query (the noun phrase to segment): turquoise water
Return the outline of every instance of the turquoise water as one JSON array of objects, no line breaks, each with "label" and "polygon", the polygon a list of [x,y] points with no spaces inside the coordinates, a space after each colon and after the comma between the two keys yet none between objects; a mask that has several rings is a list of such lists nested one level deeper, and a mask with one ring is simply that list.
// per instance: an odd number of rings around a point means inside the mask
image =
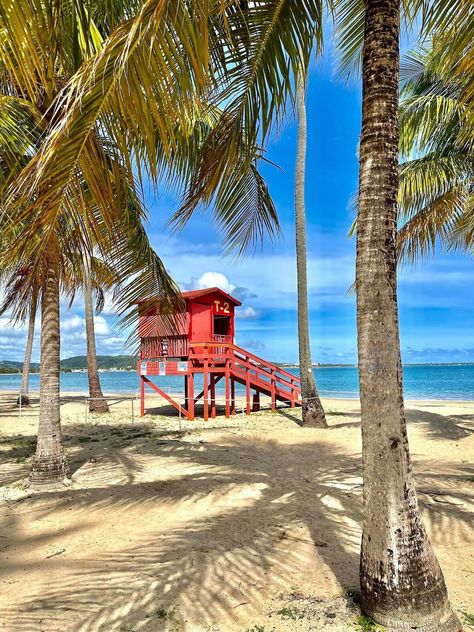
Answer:
[{"label": "turquoise water", "polygon": [[[435,399],[474,400],[474,365],[420,365],[420,366],[404,366],[404,379],[405,397],[409,399]],[[323,367],[315,369],[315,375],[321,395],[329,397],[346,398],[358,398],[358,384],[357,369],[353,367]],[[104,393],[136,393],[139,386],[139,380],[137,374],[133,372],[110,371],[99,374]],[[88,389],[86,373],[62,373],[61,378],[61,390],[66,391],[86,392]],[[179,392],[184,388],[182,378],[170,377],[154,377],[155,381],[167,390]],[[20,385],[20,374],[13,375],[0,375],[0,390],[18,390]],[[31,374],[30,379],[30,389],[33,393],[39,389],[39,374]],[[290,369],[294,374],[298,374],[298,369]]]}]

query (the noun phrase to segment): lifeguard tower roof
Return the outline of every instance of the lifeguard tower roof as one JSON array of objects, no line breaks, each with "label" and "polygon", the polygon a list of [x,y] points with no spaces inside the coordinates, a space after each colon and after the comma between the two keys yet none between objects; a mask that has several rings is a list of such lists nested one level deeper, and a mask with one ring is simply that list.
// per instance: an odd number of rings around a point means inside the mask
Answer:
[{"label": "lifeguard tower roof", "polygon": [[[205,288],[187,291],[180,292],[181,297],[186,300],[193,300],[193,299],[209,295],[214,293],[218,293],[231,302],[236,306],[241,306],[242,303],[237,299],[221,289],[217,287],[213,287],[209,288]],[[149,303],[151,299],[144,299],[137,301],[138,304],[145,303]],[[159,298],[156,298],[156,301],[159,302]]]},{"label": "lifeguard tower roof", "polygon": [[182,298],[186,299],[191,300],[208,295],[213,293],[217,293],[221,295],[236,306],[240,306],[241,302],[227,293],[221,289],[217,287],[213,287],[211,288],[206,288],[188,291],[181,292]]}]

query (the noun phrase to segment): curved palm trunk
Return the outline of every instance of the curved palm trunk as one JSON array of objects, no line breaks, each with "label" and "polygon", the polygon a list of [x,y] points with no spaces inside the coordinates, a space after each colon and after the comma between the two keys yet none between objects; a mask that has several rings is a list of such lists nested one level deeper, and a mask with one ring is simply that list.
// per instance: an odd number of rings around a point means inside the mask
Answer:
[{"label": "curved palm trunk", "polygon": [[461,631],[461,625],[449,606],[444,578],[421,521],[410,460],[403,400],[397,300],[396,257],[395,249],[398,148],[397,114],[398,108],[399,35],[399,0],[367,0],[365,38],[363,56],[363,113],[360,155],[356,282],[359,367],[362,420],[364,497],[364,517],[360,565],[361,603],[363,610],[388,631],[415,629],[419,632]]},{"label": "curved palm trunk", "polygon": [[59,381],[60,367],[60,327],[59,304],[59,273],[57,261],[49,263],[48,269],[43,289],[41,308],[41,350],[40,373],[40,398],[39,421],[36,451],[29,479],[30,485],[34,487],[43,487],[47,485],[58,485],[68,476],[69,472],[67,463],[62,444],[60,418],[60,385]]},{"label": "curved palm trunk", "polygon": [[295,208],[297,283],[298,309],[298,336],[302,402],[302,422],[304,426],[327,427],[324,410],[319,397],[312,368],[310,345],[308,307],[306,225],[305,200],[305,172],[307,137],[305,93],[306,85],[304,69],[302,68],[297,78],[296,89],[298,124],[297,151],[295,173]]},{"label": "curved palm trunk", "polygon": [[22,374],[22,379],[19,396],[17,401],[17,405],[26,406],[30,406],[29,391],[29,377],[34,337],[35,321],[37,306],[37,300],[35,296],[31,301],[28,328],[27,339]]},{"label": "curved palm trunk", "polygon": [[87,360],[88,372],[89,394],[90,398],[89,405],[89,412],[109,412],[109,408],[102,392],[98,371],[96,351],[94,317],[91,278],[91,268],[89,254],[84,254],[84,296],[87,348]]}]

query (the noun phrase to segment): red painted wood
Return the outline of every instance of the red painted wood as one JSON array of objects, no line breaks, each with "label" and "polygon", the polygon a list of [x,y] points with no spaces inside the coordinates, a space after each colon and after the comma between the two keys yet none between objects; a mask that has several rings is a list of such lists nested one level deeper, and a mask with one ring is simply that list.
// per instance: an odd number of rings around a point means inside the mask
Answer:
[{"label": "red painted wood", "polygon": [[145,383],[144,379],[140,376],[140,416],[144,416],[145,414]]},{"label": "red painted wood", "polygon": [[230,378],[231,384],[231,414],[234,415],[236,414],[236,410],[235,391],[235,381],[233,377]]},{"label": "red painted wood", "polygon": [[191,326],[189,336],[190,341],[204,341],[209,340],[212,333],[212,315],[209,305],[196,302],[191,304]]},{"label": "red painted wood", "polygon": [[194,420],[195,409],[194,402],[194,374],[190,373],[188,377],[188,385],[187,394],[188,398],[187,405],[189,413],[189,419]]},{"label": "red painted wood", "polygon": [[259,391],[256,391],[253,397],[252,413],[253,412],[258,412],[260,409],[260,395]]},{"label": "red painted wood", "polygon": [[246,414],[249,415],[251,411],[250,408],[250,374],[249,369],[247,366],[245,373],[246,398]]},{"label": "red painted wood", "polygon": [[215,375],[211,373],[210,377],[210,381],[211,403],[211,418],[215,418],[216,416],[216,387],[215,389],[216,382]]},{"label": "red painted wood", "polygon": [[225,417],[228,418],[230,417],[230,374],[229,363],[227,361],[225,371]]},{"label": "red painted wood", "polygon": [[272,371],[271,382],[271,408],[273,412],[276,408],[276,388],[274,374]]},{"label": "red painted wood", "polygon": [[189,412],[185,409],[178,403],[167,393],[161,389],[147,378],[143,376],[142,381],[147,383],[150,387],[167,401],[187,418],[189,418]]},{"label": "red painted wood", "polygon": [[[159,304],[151,308],[143,306],[140,316],[139,332],[141,339],[139,372],[149,376],[170,375],[184,375],[186,407],[188,411],[188,418],[193,419],[195,414],[194,375],[201,373],[204,379],[204,390],[197,398],[204,397],[204,419],[209,418],[209,391],[212,418],[216,413],[216,383],[225,377],[225,415],[235,414],[235,383],[239,382],[245,386],[246,412],[260,407],[260,395],[268,395],[271,399],[272,410],[276,408],[276,401],[283,402],[292,406],[301,405],[300,380],[289,372],[233,344],[235,324],[235,309],[240,303],[217,288],[182,293],[185,310],[175,316],[170,329],[170,319],[164,319],[159,314]],[[141,379],[140,389],[141,401],[141,414],[144,414],[144,397],[145,383],[152,384],[148,378]],[[255,392],[252,402],[251,389]]]},{"label": "red painted wood", "polygon": [[203,392],[204,414],[204,420],[208,422],[209,414],[208,391],[208,362],[206,359],[204,362],[203,386]]}]

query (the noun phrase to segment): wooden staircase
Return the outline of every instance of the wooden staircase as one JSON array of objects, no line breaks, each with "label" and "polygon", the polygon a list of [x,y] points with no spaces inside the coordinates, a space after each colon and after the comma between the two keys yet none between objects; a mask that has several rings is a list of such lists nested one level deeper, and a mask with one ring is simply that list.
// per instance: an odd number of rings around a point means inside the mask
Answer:
[{"label": "wooden staircase", "polygon": [[286,403],[293,407],[301,404],[301,386],[300,379],[289,372],[233,344],[229,348],[231,352],[230,371],[232,376],[239,383],[271,398],[274,402],[278,401]]}]

